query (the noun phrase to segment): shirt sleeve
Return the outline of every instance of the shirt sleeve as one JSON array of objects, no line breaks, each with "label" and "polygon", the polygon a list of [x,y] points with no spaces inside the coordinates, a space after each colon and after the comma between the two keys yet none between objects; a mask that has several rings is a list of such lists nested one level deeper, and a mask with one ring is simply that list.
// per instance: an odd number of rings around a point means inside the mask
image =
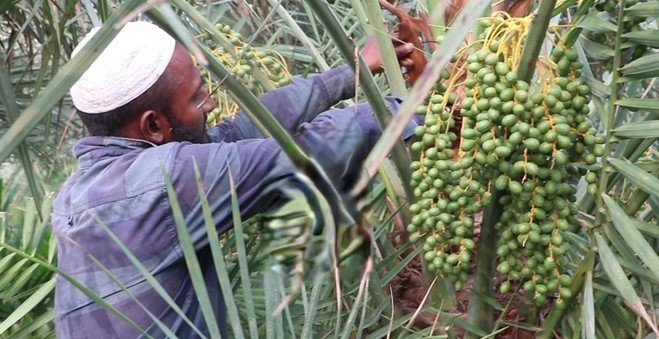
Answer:
[{"label": "shirt sleeve", "polygon": [[[271,210],[287,201],[286,189],[298,187],[303,189],[304,185],[291,161],[272,138],[205,144],[182,143],[176,151],[173,167],[171,171],[175,189],[186,219],[186,223],[197,246],[205,246],[207,239],[200,201],[192,164],[197,163],[201,178],[201,184],[209,202],[216,227],[221,234],[233,226],[232,220],[230,176],[233,180],[243,220],[259,213]],[[296,142],[320,164],[338,189],[344,193],[359,175],[365,158],[381,134],[380,129],[369,105],[363,104],[347,108],[325,111],[309,122],[301,124],[293,136]],[[405,127],[404,137],[410,137],[418,123],[414,119]],[[390,109],[395,112],[400,104],[400,99],[386,98]]]},{"label": "shirt sleeve", "polygon": [[[260,99],[263,104],[285,129],[293,133],[301,123],[310,121],[320,113],[327,110],[340,101],[348,98],[354,94],[354,84],[355,78],[352,70],[349,66],[345,65],[327,71],[309,78],[296,77],[289,85],[267,93]],[[225,141],[230,142],[246,139],[263,137],[247,116],[244,111],[240,110],[233,119],[221,123],[210,129],[208,133],[212,141],[217,142]]]}]

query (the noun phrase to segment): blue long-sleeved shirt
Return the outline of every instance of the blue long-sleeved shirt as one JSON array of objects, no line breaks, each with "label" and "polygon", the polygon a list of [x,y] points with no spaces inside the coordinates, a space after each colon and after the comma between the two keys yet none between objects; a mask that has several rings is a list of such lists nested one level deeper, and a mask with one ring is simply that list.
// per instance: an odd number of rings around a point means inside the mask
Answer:
[{"label": "blue long-sleeved shirt", "polygon": [[[199,336],[154,290],[100,225],[101,220],[155,277],[204,336],[208,333],[183,257],[164,181],[163,170],[170,176],[203,271],[211,301],[219,324],[225,324],[223,300],[210,254],[193,166],[193,159],[199,167],[202,182],[219,234],[232,228],[229,176],[233,177],[243,219],[267,210],[282,203],[281,187],[300,184],[292,164],[273,139],[264,138],[241,111],[233,120],[213,127],[209,132],[212,142],[207,144],[173,142],[158,146],[145,141],[113,137],[86,137],[77,142],[73,150],[80,167],[64,184],[54,204],[52,225],[58,240],[58,265],[61,270],[76,279],[128,317],[149,334],[159,338],[164,335],[142,309],[89,257],[94,257],[119,279],[138,300],[177,335],[186,338]],[[363,104],[343,109],[327,110],[339,101],[351,96],[354,90],[354,75],[346,65],[307,79],[295,79],[291,85],[264,95],[262,102],[285,128],[292,134],[299,145],[319,162],[339,187],[358,175],[363,160],[381,133],[369,106]],[[63,279],[58,276],[55,303],[57,336],[63,338],[115,337],[120,338],[137,337],[139,333]],[[386,98],[390,109],[396,111],[400,102],[393,98]],[[410,136],[416,124],[411,121],[403,136]]]}]

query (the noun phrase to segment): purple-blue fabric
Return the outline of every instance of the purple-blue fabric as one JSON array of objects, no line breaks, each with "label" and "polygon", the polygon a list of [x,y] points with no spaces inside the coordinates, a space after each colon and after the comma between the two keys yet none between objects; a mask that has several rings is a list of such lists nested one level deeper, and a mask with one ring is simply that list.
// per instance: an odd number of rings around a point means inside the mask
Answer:
[{"label": "purple-blue fabric", "polygon": [[[223,300],[211,258],[193,166],[197,164],[218,232],[223,233],[232,228],[229,177],[233,177],[243,219],[270,210],[286,200],[284,187],[302,186],[293,165],[274,140],[262,136],[242,111],[234,119],[209,129],[212,142],[207,144],[174,142],[158,146],[144,141],[114,137],[86,137],[77,142],[73,150],[80,167],[64,184],[54,204],[52,225],[58,240],[58,265],[61,270],[83,284],[133,321],[152,337],[165,337],[143,309],[91,258],[100,262],[152,313],[179,337],[190,338],[199,336],[156,292],[111,238],[101,224],[105,224],[159,282],[200,332],[208,337],[208,331],[185,264],[164,180],[163,169],[171,179],[201,265],[215,315],[225,338],[226,330]],[[349,67],[343,66],[306,79],[297,78],[290,85],[264,95],[261,101],[284,127],[291,133],[298,144],[321,164],[338,188],[344,187],[358,175],[363,161],[381,132],[369,106],[364,104],[342,109],[329,108],[354,94],[354,75]],[[59,338],[129,338],[141,335],[103,307],[95,303],[77,288],[58,275],[55,302],[56,331]],[[386,98],[391,112],[397,111],[401,100]],[[405,129],[404,137],[410,136],[417,125],[413,120]]]}]

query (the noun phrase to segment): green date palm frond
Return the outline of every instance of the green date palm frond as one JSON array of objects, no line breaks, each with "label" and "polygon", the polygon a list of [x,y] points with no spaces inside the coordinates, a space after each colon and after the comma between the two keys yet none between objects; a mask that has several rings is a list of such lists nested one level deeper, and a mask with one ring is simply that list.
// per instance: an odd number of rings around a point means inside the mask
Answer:
[{"label": "green date palm frond", "polygon": [[[211,244],[216,259],[218,278],[227,292],[224,296],[228,309],[229,321],[236,336],[242,336],[241,322],[245,323],[250,336],[254,337],[261,333],[280,336],[285,332],[310,337],[316,334],[320,323],[327,330],[349,334],[360,324],[367,322],[369,326],[375,326],[383,320],[377,313],[369,312],[370,316],[357,317],[357,313],[336,313],[338,291],[334,291],[335,284],[326,282],[336,279],[325,272],[332,266],[327,251],[335,251],[334,247],[326,247],[335,243],[334,219],[346,210],[338,206],[335,194],[333,208],[326,207],[324,214],[325,235],[315,241],[325,258],[315,264],[319,267],[323,267],[312,281],[306,280],[295,289],[282,281],[291,279],[271,269],[279,265],[272,263],[262,268],[267,257],[254,255],[266,245],[250,242],[245,247],[240,220],[235,220],[237,229],[226,237],[226,242],[235,244],[239,255],[231,254],[233,246],[220,246],[216,241]],[[52,27],[54,32],[62,32],[61,36],[47,37],[48,41],[67,42],[57,45],[57,54],[52,63],[58,68],[43,79],[39,87],[39,95],[25,104],[21,111],[6,111],[7,116],[14,114],[5,132],[0,138],[2,149],[0,156],[4,161],[24,143],[31,141],[31,135],[40,131],[43,119],[50,117],[52,113],[63,109],[73,112],[65,94],[79,76],[117,32],[116,23],[121,21],[134,10],[142,5],[144,1],[126,1],[113,11],[110,2],[99,1],[95,3],[85,2],[79,7],[67,3],[65,18],[78,11],[90,21],[80,27],[73,25],[64,27],[63,21]],[[32,298],[14,300],[22,302],[15,312],[1,317],[0,335],[26,335],[33,331],[52,330],[52,280],[48,280]],[[327,182],[323,183],[324,173],[304,155],[250,92],[241,85],[230,81],[229,86],[235,97],[282,145],[295,162],[307,171],[316,168],[312,175],[324,191],[322,199],[331,198],[334,188]],[[14,282],[10,295],[23,288],[25,279],[37,270],[45,270],[50,272],[43,277],[52,277],[55,242],[50,241],[48,261],[3,239],[3,249],[8,255],[4,261],[9,272],[0,283],[4,286]],[[150,14],[153,18],[180,35],[181,40],[188,46],[194,46],[192,35],[186,35],[187,29],[194,33],[196,28],[182,23],[167,6],[152,10]],[[101,31],[77,57],[60,66],[76,42],[76,37],[89,28],[91,24],[103,24]],[[221,325],[212,323],[213,316],[208,306],[208,296],[204,297],[203,285],[198,276],[193,274],[196,289],[204,306],[204,313],[211,329],[216,329]],[[223,16],[223,8],[213,8],[207,16],[225,22],[231,20],[231,15]],[[369,310],[368,303],[374,298],[362,293],[355,301],[362,311]],[[13,217],[34,218],[34,208],[23,211],[10,210]],[[228,71],[211,60],[210,71],[223,78]],[[5,89],[16,88],[24,85],[20,78],[2,82]],[[3,229],[13,235],[20,227],[13,224],[5,228],[7,215],[3,215]],[[31,323],[32,315],[38,315],[37,306],[51,309]],[[310,40],[297,29],[297,36],[285,38],[291,41]],[[180,3],[183,15],[192,18],[197,14]],[[191,272],[195,272],[194,253],[187,251]],[[266,328],[257,328],[257,316],[265,320]],[[96,296],[88,295],[115,313],[112,307],[104,303]],[[21,18],[27,21],[40,13],[35,8],[29,16]],[[268,251],[274,256],[287,249],[274,248]],[[184,229],[179,220],[181,240],[185,245]],[[233,298],[232,290],[238,298],[241,292],[249,292],[240,299]],[[326,47],[330,47],[329,36],[323,35]],[[259,304],[257,295],[265,296],[265,303]],[[44,3],[38,2],[21,4],[33,5],[37,8]],[[44,206],[43,215],[49,215],[51,209]],[[352,296],[348,294],[340,296],[345,300],[352,300]],[[249,287],[252,279],[256,279],[251,294]],[[349,284],[343,287],[351,291],[356,286]],[[47,227],[48,219],[40,222],[41,227]],[[3,201],[12,197],[3,191]],[[275,308],[280,310],[278,316],[271,316]],[[344,317],[348,317],[348,326],[343,326]],[[262,278],[254,278],[254,272],[262,274]],[[151,282],[157,290],[157,283],[151,278]],[[376,286],[375,290],[382,290],[384,286]],[[14,72],[20,69],[12,68],[8,72]],[[52,202],[52,196],[48,196],[48,203]],[[31,224],[27,220],[23,226]],[[226,256],[223,264],[222,254]],[[303,303],[300,309],[300,297]],[[334,54],[337,62],[338,54]]]},{"label": "green date palm frond", "polygon": [[[600,3],[577,23],[579,35],[574,44],[586,68],[583,75],[594,90],[592,119],[606,138],[605,153],[595,165],[603,171],[598,182],[590,183],[591,189],[596,188],[595,196],[587,193],[588,182],[583,179],[578,184],[579,205],[583,211],[584,237],[583,247],[573,254],[578,258],[595,252],[597,259],[586,271],[586,280],[575,281],[572,287],[578,307],[570,312],[563,310],[553,310],[544,324],[542,338],[550,338],[551,332],[561,327],[564,334],[576,333],[588,338],[603,337],[616,333],[631,337],[657,332],[655,296],[657,292],[657,236],[650,229],[656,228],[659,212],[657,201],[659,194],[659,179],[656,125],[659,100],[656,89],[656,55],[653,40],[642,38],[657,33],[657,21],[647,16],[659,7],[653,2],[622,1],[616,4]],[[580,324],[573,322],[576,318],[584,321]],[[578,292],[583,292],[583,298],[577,298]],[[636,322],[638,318],[639,327],[629,325]],[[564,315],[563,326],[559,321]]]},{"label": "green date palm frond", "polygon": [[[590,121],[605,138],[605,153],[592,165],[574,164],[576,170],[600,171],[596,180],[585,176],[575,181],[581,226],[568,240],[572,249],[565,255],[572,280],[565,309],[550,305],[540,329],[529,324],[511,322],[505,315],[516,303],[502,304],[483,293],[472,293],[472,305],[487,305],[502,315],[497,320],[475,314],[466,320],[444,307],[430,291],[415,312],[403,314],[390,286],[424,252],[422,246],[393,244],[395,218],[402,214],[405,224],[411,217],[406,204],[411,198],[403,145],[400,140],[401,131],[489,2],[471,0],[458,25],[451,27],[431,62],[416,87],[405,89],[395,62],[386,59],[386,76],[371,77],[362,67],[358,100],[366,99],[374,105],[384,128],[383,136],[366,160],[366,174],[360,178],[355,193],[360,199],[361,214],[346,216],[346,211],[356,210],[350,200],[337,194],[318,165],[299,148],[246,87],[228,76],[226,83],[234,101],[246,109],[257,126],[276,139],[291,158],[320,206],[312,208],[301,194],[278,211],[241,221],[237,201],[233,201],[234,230],[218,237],[209,216],[209,206],[200,190],[213,259],[227,310],[227,322],[233,337],[342,337],[439,337],[469,334],[489,338],[516,327],[537,333],[539,337],[642,337],[656,331],[658,268],[659,166],[657,159],[659,108],[657,92],[657,2],[567,0],[554,7],[551,20],[576,26],[562,42],[575,48],[584,67],[582,79],[592,90]],[[114,25],[145,4],[145,0],[85,0],[81,1],[11,0],[0,3],[0,160],[20,169],[0,183],[0,337],[54,337],[53,295],[56,245],[48,227],[53,192],[72,169],[68,149],[84,132],[65,93],[118,31]],[[353,49],[369,35],[376,35],[383,55],[391,55],[385,32],[377,1],[234,1],[174,0],[147,11],[146,16],[172,31],[200,60],[208,59],[207,71],[216,79],[224,79],[231,71],[215,60],[200,40],[222,46],[231,43],[218,33],[217,24],[228,25],[259,49],[273,51],[285,61],[290,72],[304,75],[342,64],[358,65]],[[178,218],[179,237],[213,338],[219,333],[199,271],[182,219]],[[382,95],[410,93],[397,116],[386,123]],[[100,25],[104,28],[75,59],[69,60],[71,50],[90,27]],[[435,325],[424,329],[416,327],[421,314],[437,316]],[[421,9],[438,7],[438,2],[407,0],[404,5]],[[267,76],[254,69],[252,76],[268,90]],[[113,308],[80,285],[88,296],[113,312]],[[156,290],[158,282],[142,267],[140,271]],[[477,286],[494,286],[493,277],[485,275]],[[539,32],[535,38],[540,43],[547,32]],[[397,156],[387,159],[395,147]],[[166,327],[153,320],[167,334]]]},{"label": "green date palm frond", "polygon": [[[57,247],[49,226],[51,205],[53,198],[52,194],[43,197],[41,205],[37,206],[34,199],[30,197],[13,200],[0,214],[0,263],[0,335],[14,332],[14,336],[31,334],[34,330],[45,336],[54,329],[52,322],[54,318],[52,308],[54,285],[54,277],[51,271],[28,258],[36,258],[45,264],[55,264]],[[0,194],[5,197],[12,197],[7,190],[0,190]],[[40,220],[38,211],[47,218]],[[3,246],[11,246],[15,251]],[[19,255],[16,251],[20,251],[23,255]]]},{"label": "green date palm frond", "polygon": [[[0,135],[10,134],[9,127],[19,119],[19,114],[41,95],[42,90],[58,70],[70,52],[77,27],[67,22],[74,16],[75,10],[70,4],[59,8],[45,1],[7,1],[0,12],[2,29],[0,36],[0,109]],[[80,135],[81,127],[79,123],[72,123],[70,119],[72,111],[64,108],[66,101],[59,101],[54,108],[49,107],[38,125],[27,134],[27,139],[16,144],[18,148],[15,153],[16,159],[24,169],[25,178],[36,201],[40,203],[41,197],[47,189],[43,187],[43,181],[39,178],[50,176],[60,160],[61,149],[70,147],[70,141],[67,137]]]}]

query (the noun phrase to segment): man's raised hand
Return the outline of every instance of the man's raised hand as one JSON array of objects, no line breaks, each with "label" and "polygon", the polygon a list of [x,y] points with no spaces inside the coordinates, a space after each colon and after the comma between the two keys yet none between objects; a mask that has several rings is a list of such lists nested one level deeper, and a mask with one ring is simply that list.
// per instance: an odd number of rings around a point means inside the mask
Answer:
[{"label": "man's raised hand", "polygon": [[[384,70],[381,56],[374,37],[369,37],[366,41],[360,52],[361,55],[369,69],[374,74],[380,73]],[[414,50],[414,46],[409,43],[395,45],[395,52],[400,66],[409,67],[413,65],[413,61],[409,57],[410,53]]]}]

